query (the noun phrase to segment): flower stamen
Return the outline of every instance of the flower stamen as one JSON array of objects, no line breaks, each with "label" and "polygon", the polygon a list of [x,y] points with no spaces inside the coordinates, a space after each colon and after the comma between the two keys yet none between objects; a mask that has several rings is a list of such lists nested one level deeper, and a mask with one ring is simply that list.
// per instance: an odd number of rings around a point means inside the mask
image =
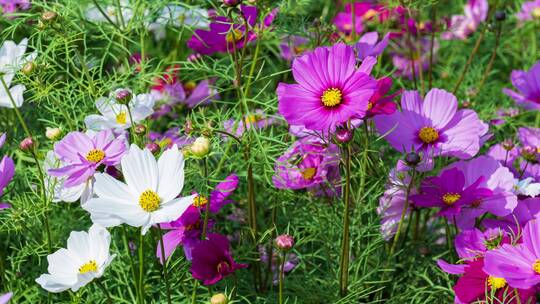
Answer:
[{"label": "flower stamen", "polygon": [[90,261],[86,263],[79,267],[79,269],[78,269],[80,274],[84,274],[90,272],[97,272],[97,264],[95,260],[90,260]]},{"label": "flower stamen", "polygon": [[322,104],[326,107],[334,107],[340,104],[341,104],[343,95],[341,91],[342,90],[340,90],[336,88],[331,88],[324,91],[321,97]]},{"label": "flower stamen", "polygon": [[139,200],[139,204],[144,211],[151,212],[155,211],[160,208],[159,207],[161,200],[157,193],[154,191],[150,190],[146,190],[140,195]]},{"label": "flower stamen", "polygon": [[540,274],[540,259],[537,259],[533,265],[533,269],[536,273]]},{"label": "flower stamen", "polygon": [[496,290],[502,288],[506,285],[506,280],[503,278],[499,278],[491,276],[489,276],[487,280],[488,284],[492,289]]},{"label": "flower stamen", "polygon": [[192,204],[196,207],[200,207],[204,206],[208,203],[208,199],[205,196],[201,195],[197,195],[194,199]]},{"label": "flower stamen", "polygon": [[120,113],[116,115],[116,122],[121,125],[125,125],[127,121],[126,112],[120,112]]},{"label": "flower stamen", "polygon": [[97,163],[103,160],[105,157],[106,156],[104,151],[97,149],[92,149],[87,153],[86,158],[89,162],[96,163]]},{"label": "flower stamen", "polygon": [[430,144],[436,142],[439,138],[439,134],[437,130],[435,128],[431,127],[425,127],[421,128],[418,135],[421,141],[427,144]]},{"label": "flower stamen", "polygon": [[447,193],[443,195],[442,199],[445,204],[449,206],[453,205],[453,204],[461,198],[461,195],[457,193]]}]

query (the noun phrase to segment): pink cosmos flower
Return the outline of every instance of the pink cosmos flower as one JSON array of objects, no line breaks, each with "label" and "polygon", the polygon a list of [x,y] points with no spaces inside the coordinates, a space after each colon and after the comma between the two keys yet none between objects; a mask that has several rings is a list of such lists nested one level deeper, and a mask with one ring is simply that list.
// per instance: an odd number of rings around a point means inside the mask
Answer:
[{"label": "pink cosmos flower", "polygon": [[94,134],[87,134],[80,132],[70,132],[60,141],[55,144],[54,151],[56,155],[66,166],[56,169],[51,169],[48,171],[50,175],[57,177],[68,176],[63,186],[68,187],[72,187],[83,183],[93,176],[100,165],[110,166],[117,165],[120,161],[122,156],[125,152],[125,143],[123,139],[115,139],[111,130],[105,130]]},{"label": "pink cosmos flower", "polygon": [[384,77],[377,80],[377,84],[375,92],[369,100],[368,105],[368,110],[365,117],[372,117],[376,115],[388,115],[394,113],[397,107],[396,103],[393,101],[395,97],[401,94],[401,90],[395,92],[389,95],[385,96],[388,93],[392,86],[393,80],[389,77]]},{"label": "pink cosmos flower", "polygon": [[517,104],[522,106],[526,109],[531,110],[540,110],[540,60],[533,65],[529,71],[517,70],[512,71],[510,78],[513,85],[519,92],[516,92],[507,88],[503,88],[503,93],[514,99]]},{"label": "pink cosmos flower", "polygon": [[516,206],[511,214],[505,216],[498,219],[487,218],[482,221],[482,226],[489,228],[500,228],[504,230],[512,233],[516,235],[520,231],[526,223],[532,220],[540,217],[540,198],[527,198],[529,199],[520,200]]},{"label": "pink cosmos flower", "polygon": [[455,15],[451,18],[449,31],[442,33],[441,37],[444,39],[460,39],[464,40],[472,33],[477,29],[481,22],[486,20],[489,8],[487,0],[469,0],[465,5],[464,9],[465,15]]},{"label": "pink cosmos flower", "polygon": [[484,269],[488,274],[505,279],[511,287],[525,289],[534,287],[540,283],[540,220],[534,219],[526,224],[523,230],[521,240],[523,242],[514,246],[510,244],[505,244],[498,249],[486,253]]},{"label": "pink cosmos flower", "polygon": [[[421,37],[415,38],[415,41],[410,42],[405,34],[395,41],[396,45],[393,47],[392,54],[392,62],[396,69],[397,69],[396,74],[402,76],[412,79],[413,73],[413,66],[414,68],[414,74],[417,78],[421,73],[425,74],[428,70],[430,65],[430,60],[429,56],[431,47],[431,41],[429,37]],[[436,57],[436,53],[439,48],[439,44],[437,40],[435,40],[433,46],[433,60],[435,63]],[[411,60],[411,48],[413,53]]]},{"label": "pink cosmos flower", "polygon": [[376,57],[380,55],[384,50],[387,47],[390,36],[388,32],[379,43],[378,41],[378,32],[369,32],[365,33],[355,45],[354,47],[356,51],[359,60],[363,60],[369,56]]},{"label": "pink cosmos flower", "polygon": [[8,292],[8,293],[1,295],[0,296],[0,304],[5,304],[9,303],[10,299],[12,298],[13,294],[12,292]]},{"label": "pink cosmos flower", "polygon": [[540,0],[534,0],[532,1],[528,1],[523,3],[520,12],[516,13],[516,17],[522,22],[523,22],[536,19],[540,19]]},{"label": "pink cosmos flower", "polygon": [[309,43],[309,39],[305,37],[299,36],[288,36],[280,43],[281,53],[282,58],[286,60],[291,61],[298,56],[302,55],[306,49],[307,44]]},{"label": "pink cosmos flower", "polygon": [[389,115],[377,116],[374,119],[377,130],[397,150],[403,153],[409,152],[411,148],[415,151],[423,151],[424,155],[435,156],[453,156],[463,159],[472,157],[478,153],[481,143],[481,137],[487,133],[489,127],[480,120],[475,112],[471,110],[457,110],[457,98],[452,94],[440,89],[432,89],[427,94],[423,102],[417,91],[407,91],[402,94],[401,105],[402,110]]},{"label": "pink cosmos flower", "polygon": [[15,13],[20,10],[27,10],[31,7],[30,0],[0,0],[0,5],[4,14],[8,14]]},{"label": "pink cosmos flower", "polygon": [[[271,126],[277,124],[276,119],[268,115],[261,109],[257,109],[249,115],[244,116],[243,120],[238,120],[230,119],[223,122],[223,126],[226,131],[238,137],[242,136],[246,130],[253,128],[258,129],[263,129]],[[226,135],[223,136],[228,139]]]},{"label": "pink cosmos flower", "polygon": [[475,181],[467,186],[463,172],[456,168],[445,169],[439,176],[425,179],[422,183],[419,194],[413,195],[409,198],[414,202],[415,206],[426,207],[440,207],[439,215],[444,216],[451,217],[459,214],[463,206],[469,205],[476,201],[484,199],[492,195],[492,191],[486,188],[479,187],[485,182],[485,177],[481,176]]},{"label": "pink cosmos flower", "polygon": [[359,69],[355,68],[356,60],[353,48],[342,43],[339,43],[331,47],[320,47],[294,60],[292,68],[294,78],[299,84],[291,84],[279,83],[277,90],[279,105],[279,111],[291,125],[302,125],[308,129],[330,132],[334,131],[337,126],[345,123],[353,118],[363,118],[368,110],[368,103],[376,88],[376,81],[368,75],[376,61],[372,56],[365,59]]},{"label": "pink cosmos flower", "polygon": [[172,145],[177,145],[178,148],[182,148],[193,143],[195,140],[195,138],[186,136],[180,133],[180,128],[174,127],[169,129],[162,134],[160,133],[151,131],[148,135],[148,139],[153,142],[157,144],[162,148],[170,148],[174,146]]},{"label": "pink cosmos flower", "polygon": [[517,205],[517,196],[513,193],[514,181],[514,176],[507,168],[503,166],[496,160],[487,156],[480,156],[474,159],[466,161],[460,161],[452,164],[447,168],[456,168],[464,173],[465,181],[465,187],[475,184],[480,178],[482,181],[478,186],[492,191],[491,195],[472,202],[469,206],[464,206],[458,216],[456,216],[457,225],[462,229],[470,229],[474,227],[476,218],[488,212],[498,216],[504,216],[510,214]]},{"label": "pink cosmos flower", "polygon": [[[0,199],[3,195],[5,189],[12,179],[14,175],[15,170],[15,166],[13,161],[9,156],[4,156],[0,162]],[[5,142],[6,138],[6,133],[3,133],[0,137],[0,149]],[[10,204],[0,202],[0,210],[10,208]]]},{"label": "pink cosmos flower", "polygon": [[475,227],[474,229],[464,230],[457,235],[455,239],[455,247],[460,259],[469,260],[473,260],[477,257],[483,257],[488,250],[492,250],[497,248],[504,243],[510,243],[510,240],[505,231],[499,228],[487,229],[483,232]]}]

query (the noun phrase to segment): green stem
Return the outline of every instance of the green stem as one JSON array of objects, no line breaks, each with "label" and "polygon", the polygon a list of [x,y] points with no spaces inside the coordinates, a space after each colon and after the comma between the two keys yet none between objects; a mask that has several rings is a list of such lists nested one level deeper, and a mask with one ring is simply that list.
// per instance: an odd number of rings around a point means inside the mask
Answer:
[{"label": "green stem", "polygon": [[352,42],[356,42],[356,30],[355,23],[356,19],[355,10],[355,0],[351,0],[351,13],[352,29],[351,36]]},{"label": "green stem", "polygon": [[144,297],[145,299],[144,292],[144,275],[143,270],[144,272],[143,262],[143,258],[144,236],[142,233],[142,229],[141,227],[139,242],[138,255],[139,253],[139,302],[142,304],[145,302]]},{"label": "green stem", "polygon": [[160,224],[157,224],[159,232],[160,238],[160,242],[161,256],[163,268],[162,270],[163,278],[165,282],[166,288],[167,300],[168,304],[172,304],[170,286],[168,278],[167,267],[167,261],[165,257],[164,246],[163,235],[163,231],[161,228]]},{"label": "green stem", "polygon": [[[122,225],[123,239],[123,241],[126,253],[129,258],[131,267],[130,266],[133,278],[133,282],[136,292],[137,295],[139,295],[138,282],[135,265],[129,246],[127,231],[124,225]],[[139,298],[139,296],[136,297]]]},{"label": "green stem", "polygon": [[196,304],[196,298],[198,285],[198,281],[196,279],[193,287],[192,296],[191,304]]},{"label": "green stem", "polygon": [[[205,208],[203,224],[203,229],[201,235],[201,239],[204,240],[206,239],[207,231],[207,227],[209,219],[210,196],[208,194],[207,199],[207,203],[205,204]],[[205,192],[208,192],[209,187],[208,186],[209,181],[208,178],[208,161],[206,157],[205,158],[203,162],[204,166],[204,176],[206,183],[206,187]]]},{"label": "green stem", "polygon": [[389,253],[390,259],[393,254],[395,250],[397,243],[398,243],[402,228],[406,212],[409,206],[409,198],[410,192],[414,183],[414,181],[416,173],[416,169],[414,167],[411,175],[411,179],[409,184],[406,190],[404,206],[402,212],[396,233],[393,240]]},{"label": "green stem", "polygon": [[483,86],[491,70],[493,65],[496,58],[497,52],[499,46],[502,28],[502,24],[500,21],[497,28],[496,36],[495,45],[492,51],[492,53],[489,61],[485,71],[484,72],[481,80],[479,85],[478,86],[478,93],[479,93]]},{"label": "green stem", "polygon": [[350,248],[349,227],[350,215],[350,203],[351,173],[351,148],[349,144],[347,144],[347,149],[346,156],[344,160],[346,179],[344,195],[343,232],[341,245],[340,268],[340,294],[342,297],[347,294],[348,282],[349,252]]},{"label": "green stem", "polygon": [[486,28],[484,28],[476,42],[475,46],[470,54],[468,59],[458,80],[452,92],[455,95],[464,79],[465,76],[471,64],[474,57],[478,50],[480,45],[484,38],[486,32]]},{"label": "green stem", "polygon": [[107,298],[107,302],[108,304],[112,304],[113,302],[111,297],[110,294],[102,283],[99,279],[97,279],[95,280],[98,287],[100,288]]},{"label": "green stem", "polygon": [[[283,294],[284,276],[284,266],[286,257],[286,253],[282,253],[280,266],[279,273],[279,304],[283,304]],[[272,257],[268,258],[271,259],[271,258]]]}]

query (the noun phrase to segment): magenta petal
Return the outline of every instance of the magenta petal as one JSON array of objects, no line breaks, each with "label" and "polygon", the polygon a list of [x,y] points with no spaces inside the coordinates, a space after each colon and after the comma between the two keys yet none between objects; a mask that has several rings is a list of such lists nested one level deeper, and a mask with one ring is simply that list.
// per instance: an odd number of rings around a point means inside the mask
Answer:
[{"label": "magenta petal", "polygon": [[444,271],[450,274],[462,274],[464,273],[466,268],[467,268],[467,265],[463,264],[461,265],[451,264],[441,259],[438,259],[437,261],[437,265]]},{"label": "magenta petal", "polygon": [[[182,229],[176,229],[163,234],[163,243],[165,260],[167,260],[178,246],[179,246],[182,240],[184,234]],[[156,252],[156,256],[159,260],[162,265],[163,263],[161,247],[161,241],[158,241],[157,249]]]}]

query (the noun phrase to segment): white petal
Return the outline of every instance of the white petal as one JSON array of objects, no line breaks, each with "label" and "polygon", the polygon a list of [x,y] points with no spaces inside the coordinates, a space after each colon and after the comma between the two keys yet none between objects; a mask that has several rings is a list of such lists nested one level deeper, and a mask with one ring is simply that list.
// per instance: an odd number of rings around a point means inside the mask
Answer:
[{"label": "white petal", "polygon": [[151,214],[151,225],[159,223],[163,223],[172,221],[178,219],[193,202],[194,198],[198,195],[195,194],[190,196],[180,198],[169,202],[162,205],[159,210],[156,211]]},{"label": "white petal", "polygon": [[158,161],[158,173],[159,171],[158,193],[161,199],[165,202],[172,200],[180,194],[184,184],[184,161],[183,154],[178,149],[175,144],[172,148],[167,150],[163,153]]},{"label": "white petal", "polygon": [[147,190],[157,191],[158,173],[157,163],[151,152],[147,149],[142,150],[134,144],[132,144],[127,155],[124,156],[121,161],[122,169],[127,184],[130,188],[132,193],[136,193],[138,197],[143,192]]},{"label": "white petal", "polygon": [[119,223],[124,223],[136,227],[140,227],[149,221],[149,214],[138,205],[131,204],[127,204],[120,200],[113,200],[102,198],[92,198],[84,205],[81,207],[91,213],[92,222],[108,227],[114,226]]},{"label": "white petal", "polygon": [[99,197],[105,199],[120,201],[126,204],[131,204],[136,205],[138,198],[131,192],[129,187],[125,184],[117,180],[111,176],[107,174],[98,173],[95,176],[94,193]]},{"label": "white petal", "polygon": [[50,292],[56,293],[64,291],[68,289],[77,283],[77,279],[76,275],[65,276],[61,276],[55,275],[55,276],[48,274],[43,274],[35,280],[41,287]]}]

